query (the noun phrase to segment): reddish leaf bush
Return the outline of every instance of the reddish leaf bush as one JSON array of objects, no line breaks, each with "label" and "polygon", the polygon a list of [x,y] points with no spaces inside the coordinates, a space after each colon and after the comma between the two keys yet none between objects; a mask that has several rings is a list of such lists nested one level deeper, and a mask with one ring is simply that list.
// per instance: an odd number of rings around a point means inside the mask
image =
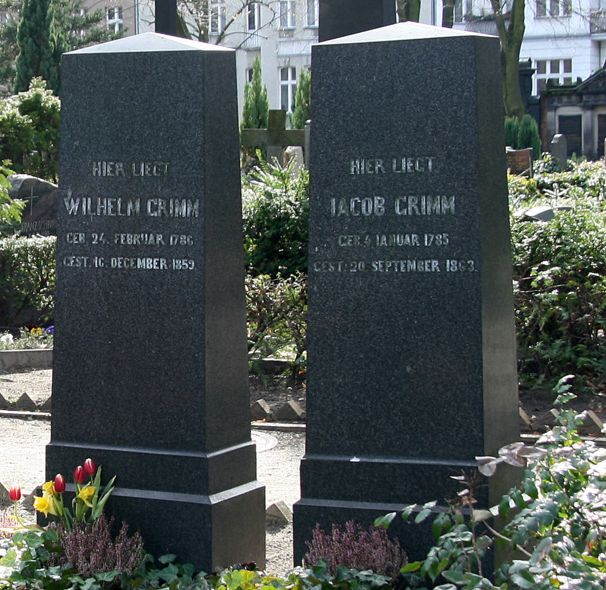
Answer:
[{"label": "reddish leaf bush", "polygon": [[354,521],[350,520],[342,527],[333,523],[331,534],[326,533],[318,524],[314,530],[311,541],[307,542],[308,550],[303,559],[306,565],[312,566],[321,561],[326,562],[329,572],[334,575],[336,571],[337,566],[341,565],[358,570],[368,570],[394,578],[398,575],[402,566],[407,562],[407,558],[398,541],[390,538],[385,530],[371,526],[367,530]]}]

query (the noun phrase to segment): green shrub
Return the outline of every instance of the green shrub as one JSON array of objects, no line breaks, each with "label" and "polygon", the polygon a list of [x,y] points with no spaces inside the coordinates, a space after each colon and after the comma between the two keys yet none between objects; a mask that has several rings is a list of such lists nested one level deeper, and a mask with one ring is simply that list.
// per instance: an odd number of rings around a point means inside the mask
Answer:
[{"label": "green shrub", "polygon": [[[434,514],[432,529],[436,542],[424,560],[404,565],[400,589],[436,587],[451,590],[458,588],[496,590],[520,588],[547,590],[554,588],[577,588],[587,590],[603,590],[606,586],[606,510],[604,501],[606,490],[606,454],[595,442],[582,440],[577,430],[584,417],[564,408],[565,403],[576,396],[568,392],[567,376],[556,385],[556,404],[559,408],[557,423],[553,429],[539,438],[535,446],[514,443],[499,450],[499,457],[478,457],[479,470],[488,477],[494,474],[498,464],[503,462],[516,467],[526,467],[521,483],[503,496],[499,504],[489,511],[477,508],[473,478],[468,476],[462,483],[467,487],[448,511],[432,512],[435,501],[424,506],[408,506],[401,515],[407,522],[412,516],[418,524]],[[496,539],[516,557],[506,559],[495,573],[484,570],[487,563],[485,557],[494,545]],[[396,515],[392,513],[377,520],[376,525],[388,526]],[[506,524],[498,533],[492,520],[497,513]]]},{"label": "green shrub", "polygon": [[307,69],[302,69],[299,78],[296,89],[293,112],[291,116],[291,123],[293,128],[298,129],[303,129],[307,121],[311,116],[311,70]]},{"label": "green shrub", "polygon": [[[539,175],[532,181],[510,181],[510,195],[515,213],[511,218],[516,320],[520,377],[525,385],[540,385],[543,381],[552,382],[560,374],[575,373],[585,381],[597,385],[606,371],[606,277],[606,205],[602,196],[606,173],[602,164],[574,164],[570,172]],[[566,204],[574,207],[571,211],[561,211],[549,222],[530,221],[520,215],[522,211],[539,203]]]},{"label": "green shrub", "polygon": [[27,325],[46,325],[52,320],[54,311],[55,268],[55,249],[56,239],[52,237],[12,238],[0,239],[0,326],[8,326],[15,327]]},{"label": "green shrub", "polygon": [[519,129],[519,119],[516,117],[505,116],[505,145],[515,149],[517,145]]},{"label": "green shrub", "polygon": [[246,83],[244,91],[244,101],[241,125],[241,129],[265,129],[268,125],[269,108],[267,94],[267,90],[262,81],[261,64],[260,58],[256,57],[253,63],[253,73],[251,82]]},{"label": "green shrub", "polygon": [[308,223],[309,209],[309,176],[306,170],[297,171],[294,161],[285,167],[265,162],[261,162],[243,181],[243,203],[245,250],[246,267],[253,276],[267,274],[275,278],[279,275],[286,277],[298,272],[307,272]]},{"label": "green shrub", "polygon": [[10,188],[10,182],[7,178],[14,173],[9,167],[9,161],[0,162],[0,236],[13,234],[20,223],[22,211],[25,205],[25,201],[16,200],[11,198],[8,192]]},{"label": "green shrub", "polygon": [[273,279],[267,275],[252,276],[248,275],[245,282],[246,294],[248,338],[249,353],[253,356],[261,358],[279,355],[286,356],[291,359],[294,371],[299,367],[306,349],[306,338],[307,286],[305,274],[295,274],[285,279],[279,278]]},{"label": "green shrub", "polygon": [[15,172],[28,174],[56,182],[58,171],[59,125],[60,117],[60,101],[47,87],[43,80],[37,78],[32,80],[29,90],[7,98],[0,100],[0,136],[3,140],[0,144],[0,160],[10,160]]},{"label": "green shrub", "polygon": [[541,145],[540,136],[537,124],[533,117],[527,114],[522,117],[519,123],[518,135],[516,145],[516,149],[533,148],[533,158],[536,159],[540,158],[541,154]]}]

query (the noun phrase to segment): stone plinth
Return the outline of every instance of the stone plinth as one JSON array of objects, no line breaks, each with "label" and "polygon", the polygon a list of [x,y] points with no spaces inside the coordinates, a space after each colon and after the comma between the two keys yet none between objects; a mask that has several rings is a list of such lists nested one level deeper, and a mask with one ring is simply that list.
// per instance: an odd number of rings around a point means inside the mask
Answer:
[{"label": "stone plinth", "polygon": [[[365,522],[405,505],[453,497],[460,488],[449,476],[475,469],[475,456],[491,454],[517,437],[517,391],[507,193],[498,38],[409,23],[404,23],[313,46],[310,231],[307,428],[306,452],[301,467],[301,499],[294,507],[295,562],[299,562],[316,521],[328,529],[331,522],[352,519]],[[410,558],[421,556],[431,539],[412,525],[400,531]],[[497,479],[480,499],[485,504],[499,495]]]},{"label": "stone plinth", "polygon": [[63,58],[61,156],[52,427],[51,441],[47,449],[47,474],[68,473],[88,455],[103,465],[105,474],[118,476],[110,511],[143,535],[147,549],[156,555],[170,553],[207,570],[249,560],[264,564],[264,488],[256,479],[256,449],[251,440],[247,372],[235,55],[234,51],[149,32],[66,54]]}]

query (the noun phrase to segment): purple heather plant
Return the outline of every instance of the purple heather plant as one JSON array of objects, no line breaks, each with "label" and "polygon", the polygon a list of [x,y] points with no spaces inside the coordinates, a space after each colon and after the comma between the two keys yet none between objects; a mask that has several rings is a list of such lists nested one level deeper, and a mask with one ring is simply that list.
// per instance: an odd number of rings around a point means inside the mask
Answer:
[{"label": "purple heather plant", "polygon": [[394,578],[398,576],[401,568],[407,561],[406,555],[401,548],[398,540],[392,540],[384,529],[371,526],[365,529],[359,524],[351,520],[342,527],[333,523],[331,535],[327,533],[317,524],[314,530],[311,541],[307,542],[308,550],[304,557],[305,564],[309,566],[317,565],[320,561],[326,562],[329,572],[334,575],[339,565],[359,570],[368,570]]},{"label": "purple heather plant", "polygon": [[72,564],[78,573],[85,576],[114,571],[124,574],[133,574],[143,562],[144,554],[142,536],[137,532],[132,535],[128,535],[128,525],[123,522],[116,538],[112,537],[113,516],[109,521],[102,515],[92,524],[75,524],[73,529],[68,531],[59,526],[59,542],[63,550],[57,561],[62,565],[68,563]]}]

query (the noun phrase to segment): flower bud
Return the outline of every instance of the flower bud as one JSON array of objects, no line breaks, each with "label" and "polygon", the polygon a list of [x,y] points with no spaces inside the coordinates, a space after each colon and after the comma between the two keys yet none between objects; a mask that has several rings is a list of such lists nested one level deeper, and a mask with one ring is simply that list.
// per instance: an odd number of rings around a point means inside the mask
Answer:
[{"label": "flower bud", "polygon": [[14,502],[18,502],[21,498],[21,488],[19,487],[11,487],[8,492],[10,500]]},{"label": "flower bud", "polygon": [[64,478],[61,474],[57,474],[54,479],[54,488],[57,493],[62,493],[65,491],[66,487],[65,479]]},{"label": "flower bud", "polygon": [[91,477],[95,475],[97,467],[95,463],[91,458],[87,458],[84,463],[84,471]]},{"label": "flower bud", "polygon": [[84,469],[81,465],[80,465],[75,468],[74,473],[74,479],[75,483],[80,484],[84,483],[86,479],[86,475]]}]

